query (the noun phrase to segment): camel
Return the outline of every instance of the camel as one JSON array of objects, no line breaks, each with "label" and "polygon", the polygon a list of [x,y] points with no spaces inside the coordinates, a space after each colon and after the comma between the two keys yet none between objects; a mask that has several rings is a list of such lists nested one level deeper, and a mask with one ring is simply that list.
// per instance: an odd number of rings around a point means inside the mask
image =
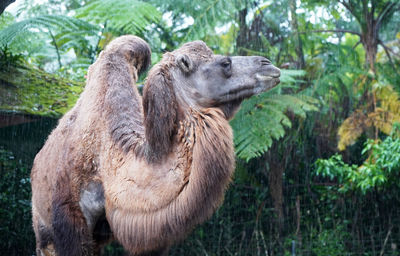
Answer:
[{"label": "camel", "polygon": [[113,40],[99,56],[96,62],[89,67],[86,86],[75,106],[60,119],[58,125],[49,136],[45,144],[35,158],[31,174],[33,225],[36,237],[37,255],[99,255],[103,246],[113,240],[119,242],[130,255],[166,255],[170,246],[182,240],[199,224],[208,219],[221,204],[235,167],[235,160],[232,131],[229,122],[244,99],[272,88],[279,83],[280,70],[264,57],[254,56],[247,57],[214,55],[203,41],[188,42],[177,50],[164,54],[162,60],[149,71],[141,97],[135,85],[139,74],[149,67],[151,52],[148,44],[137,36],[128,35]]}]

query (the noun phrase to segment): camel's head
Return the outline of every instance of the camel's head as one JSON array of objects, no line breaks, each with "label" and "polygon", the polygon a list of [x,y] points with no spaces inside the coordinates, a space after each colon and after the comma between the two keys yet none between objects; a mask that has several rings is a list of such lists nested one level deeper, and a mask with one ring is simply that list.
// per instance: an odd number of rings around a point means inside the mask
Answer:
[{"label": "camel's head", "polygon": [[179,49],[171,53],[175,58],[176,69],[172,72],[176,94],[180,96],[181,100],[193,107],[201,108],[216,107],[222,106],[234,102],[240,102],[244,99],[260,93],[272,88],[279,83],[280,72],[267,58],[256,56],[240,56],[230,57],[218,55],[214,55],[204,42],[196,41],[184,45]]},{"label": "camel's head", "polygon": [[188,108],[199,110],[206,108],[220,108],[228,119],[232,118],[243,99],[250,97],[272,88],[279,83],[280,70],[273,65],[268,59],[259,56],[243,57],[231,57],[214,55],[204,42],[197,41],[184,44],[181,48],[164,55],[162,60],[150,70],[143,92],[143,105],[146,130],[146,136],[150,141],[154,152],[167,152],[172,138],[176,132],[176,128],[181,114]]}]

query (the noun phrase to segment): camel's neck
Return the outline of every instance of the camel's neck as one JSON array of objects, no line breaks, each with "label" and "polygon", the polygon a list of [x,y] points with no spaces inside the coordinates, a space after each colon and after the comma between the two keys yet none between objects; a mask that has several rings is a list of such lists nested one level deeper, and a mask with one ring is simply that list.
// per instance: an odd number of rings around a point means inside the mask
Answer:
[{"label": "camel's neck", "polygon": [[[135,81],[137,77],[137,70],[132,66],[121,55],[116,54],[112,55],[104,55],[92,66],[89,79],[94,79],[86,83],[92,87],[87,91],[100,91],[103,96],[91,97],[95,99],[101,99],[93,104],[99,106],[99,111],[104,117],[109,133],[114,141],[126,152],[134,150],[136,146],[142,142],[144,135],[142,100],[135,85]],[[97,77],[92,74],[102,74]],[[99,71],[106,70],[103,74]]]},{"label": "camel's neck", "polygon": [[157,209],[132,213],[132,211],[121,206],[108,212],[110,223],[113,229],[122,231],[114,234],[125,247],[134,251],[139,247],[148,249],[166,246],[182,238],[198,224],[209,218],[216,209],[222,202],[225,191],[230,181],[234,168],[234,155],[231,129],[221,110],[210,109],[202,112],[192,111],[180,123],[180,127],[176,141],[184,152],[188,155],[176,154],[177,158],[184,157],[187,168],[186,184],[176,197],[163,207]]},{"label": "camel's neck", "polygon": [[209,109],[202,112],[195,112],[188,114],[187,123],[192,123],[194,128],[185,129],[187,135],[184,139],[188,144],[192,144],[192,162],[187,185],[177,199],[175,203],[179,208],[186,209],[187,214],[191,215],[190,219],[194,226],[209,217],[222,202],[224,193],[230,181],[234,168],[234,154],[232,138],[232,131],[230,126],[224,115],[221,111],[214,109]]}]

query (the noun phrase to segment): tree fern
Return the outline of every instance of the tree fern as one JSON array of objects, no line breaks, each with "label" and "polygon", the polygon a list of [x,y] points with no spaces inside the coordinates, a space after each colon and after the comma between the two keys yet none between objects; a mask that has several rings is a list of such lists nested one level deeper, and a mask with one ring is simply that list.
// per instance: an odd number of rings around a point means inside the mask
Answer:
[{"label": "tree fern", "polygon": [[98,24],[105,24],[115,30],[125,33],[137,34],[145,29],[150,24],[159,22],[161,18],[161,13],[154,7],[151,4],[135,0],[121,0],[117,1],[113,0],[98,0],[92,2],[85,6],[76,10],[76,17],[79,18],[85,19]]},{"label": "tree fern", "polygon": [[[13,43],[15,39],[22,35],[26,33],[34,33],[35,31],[30,29],[36,28],[37,29],[52,30],[79,31],[82,35],[86,34],[91,35],[96,35],[100,28],[82,20],[66,16],[60,15],[42,15],[42,16],[31,18],[14,23],[6,27],[0,31],[0,44],[9,44]],[[18,40],[22,41],[23,37]]]},{"label": "tree fern", "polygon": [[[72,17],[60,15],[43,15],[11,24],[0,31],[0,45],[11,45],[11,49],[18,52],[22,51],[26,54],[25,49],[32,50],[32,41],[35,45],[36,50],[29,60],[35,62],[39,59],[41,65],[48,71],[53,72],[57,70],[75,75],[80,73],[79,77],[83,74],[82,71],[95,60],[97,53],[101,50],[101,46],[109,41],[101,40],[104,36],[104,27],[107,22],[107,33],[113,32],[113,36],[126,33],[139,34],[144,31],[147,26],[160,20],[161,14],[150,4],[134,0],[128,0],[112,1],[92,1],[87,5],[76,10],[76,17]],[[76,55],[75,59],[71,58],[71,49],[73,49],[72,56]],[[43,34],[48,35],[43,38]],[[41,40],[35,40],[40,37]]]},{"label": "tree fern", "polygon": [[72,60],[65,59],[65,54],[73,47],[75,55],[82,58],[82,52],[85,52],[85,57],[90,60],[96,54],[91,51],[93,38],[98,38],[98,34],[101,28],[97,25],[93,25],[83,20],[71,17],[60,15],[41,15],[41,16],[30,18],[17,22],[11,24],[0,31],[0,45],[8,45],[13,52],[22,52],[28,61],[36,64],[50,72],[58,70]]},{"label": "tree fern", "polygon": [[3,29],[3,28],[8,26],[13,23],[15,19],[13,15],[11,13],[7,12],[3,12],[2,16],[1,14],[0,17],[0,30]]},{"label": "tree fern", "polygon": [[300,94],[294,94],[290,95],[281,93],[286,88],[293,87],[293,82],[296,82],[295,76],[301,75],[305,72],[282,70],[282,83],[277,87],[260,95],[253,97],[243,102],[241,109],[236,116],[231,122],[235,134],[234,141],[236,148],[236,152],[238,157],[248,160],[252,158],[260,156],[270,148],[274,140],[282,138],[285,134],[285,128],[290,128],[292,124],[287,114],[287,110],[305,119],[307,111],[317,110],[316,106],[317,102],[314,98]]},{"label": "tree fern", "polygon": [[151,0],[156,6],[160,6],[163,10],[171,12],[175,18],[180,17],[183,23],[187,23],[189,17],[193,19],[193,23],[188,27],[182,24],[181,29],[177,31],[183,33],[183,41],[188,41],[205,37],[207,34],[215,32],[215,28],[235,20],[235,16],[237,12],[245,7],[247,1],[239,0],[184,0],[173,0],[169,1],[159,0]]}]

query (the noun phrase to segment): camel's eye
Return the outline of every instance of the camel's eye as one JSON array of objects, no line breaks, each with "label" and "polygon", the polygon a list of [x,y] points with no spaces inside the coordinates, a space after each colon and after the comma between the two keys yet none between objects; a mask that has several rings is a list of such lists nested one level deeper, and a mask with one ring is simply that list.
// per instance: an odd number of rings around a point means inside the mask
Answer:
[{"label": "camel's eye", "polygon": [[229,78],[232,74],[232,67],[231,69],[232,62],[230,58],[228,57],[226,58],[224,58],[220,63],[221,67],[223,68],[223,72],[226,77]]},{"label": "camel's eye", "polygon": [[222,63],[221,61],[221,66],[224,68],[230,68],[231,66],[231,60],[229,59],[224,60]]}]

